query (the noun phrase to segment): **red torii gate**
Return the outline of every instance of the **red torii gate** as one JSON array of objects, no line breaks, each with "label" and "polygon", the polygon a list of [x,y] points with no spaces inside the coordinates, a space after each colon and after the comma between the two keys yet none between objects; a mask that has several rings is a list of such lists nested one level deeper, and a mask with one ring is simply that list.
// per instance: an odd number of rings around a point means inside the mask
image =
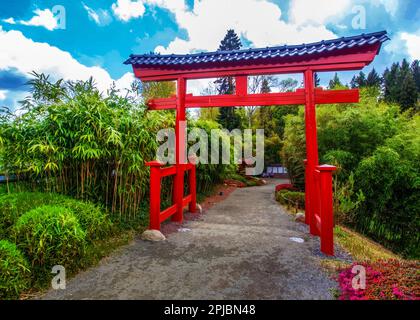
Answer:
[{"label": "red torii gate", "polygon": [[[380,50],[382,43],[389,39],[385,31],[373,33],[324,41],[309,44],[230,51],[221,51],[181,55],[167,55],[153,54],[133,55],[124,63],[132,65],[136,77],[144,81],[177,81],[177,93],[175,97],[151,100],[147,103],[150,110],[176,109],[176,166],[163,168],[163,164],[156,161],[146,163],[151,167],[150,200],[150,229],[160,229],[160,223],[171,216],[173,221],[183,222],[183,209],[188,203],[190,212],[196,212],[195,165],[186,163],[185,154],[185,131],[180,124],[186,120],[186,108],[201,107],[263,106],[280,105],[305,105],[305,122],[307,158],[305,162],[305,221],[310,227],[310,234],[321,236],[321,251],[329,255],[333,255],[333,215],[332,172],[337,168],[327,165],[319,165],[315,105],[337,103],[359,103],[359,93],[358,89],[348,90],[325,90],[314,87],[314,72],[358,70],[371,63]],[[304,74],[304,89],[299,89],[295,92],[281,93],[248,94],[248,76],[278,74],[299,73]],[[236,81],[236,91],[233,95],[195,96],[186,93],[187,79],[234,77]],[[175,175],[174,194],[174,205],[164,210],[160,211],[160,189],[161,177]],[[185,170],[191,170],[190,179],[190,194],[184,197],[184,174]]]}]

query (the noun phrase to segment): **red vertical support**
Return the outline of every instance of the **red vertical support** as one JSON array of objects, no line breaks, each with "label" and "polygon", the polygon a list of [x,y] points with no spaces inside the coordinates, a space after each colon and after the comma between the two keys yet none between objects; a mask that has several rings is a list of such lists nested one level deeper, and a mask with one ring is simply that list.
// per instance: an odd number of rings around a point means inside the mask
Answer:
[{"label": "red vertical support", "polygon": [[186,86],[186,82],[185,78],[178,78],[177,83],[177,96],[176,119],[175,135],[176,139],[176,148],[175,152],[177,172],[175,177],[174,198],[177,205],[177,211],[172,217],[172,221],[179,222],[183,222],[183,205],[182,205],[184,193],[184,166],[183,166],[186,162],[185,153],[186,155],[185,143],[186,117],[185,104]]},{"label": "red vertical support", "polygon": [[196,193],[196,165],[192,163],[192,167],[189,172],[189,185],[191,197],[191,201],[189,204],[189,212],[194,213],[196,212],[196,200],[197,202]]},{"label": "red vertical support", "polygon": [[236,84],[236,95],[241,96],[243,96],[247,95],[248,87],[248,79],[246,75],[242,76],[236,76],[235,80]]},{"label": "red vertical support", "polygon": [[150,167],[150,207],[149,211],[150,213],[149,229],[156,230],[160,230],[160,206],[161,184],[160,167],[163,165],[157,161],[152,161],[145,164]]},{"label": "red vertical support", "polygon": [[[310,220],[311,218],[309,212],[309,193],[306,182],[305,185],[305,224],[310,225]],[[302,162],[304,163],[305,175],[305,180],[308,174],[307,165],[307,161],[306,159]]]},{"label": "red vertical support", "polygon": [[336,166],[324,165],[316,167],[319,172],[320,177],[321,197],[321,213],[320,211],[321,219],[321,251],[328,255],[334,255],[333,230],[334,223],[333,214],[333,204],[332,181],[332,172],[336,170]]},{"label": "red vertical support", "polygon": [[310,227],[310,234],[316,234],[314,222],[314,218],[315,190],[315,169],[318,164],[318,154],[317,135],[316,118],[315,101],[314,78],[313,70],[307,69],[304,74],[305,96],[306,100],[305,105],[305,125],[306,141],[307,159],[305,181],[307,197],[306,196],[305,211],[309,215]]}]

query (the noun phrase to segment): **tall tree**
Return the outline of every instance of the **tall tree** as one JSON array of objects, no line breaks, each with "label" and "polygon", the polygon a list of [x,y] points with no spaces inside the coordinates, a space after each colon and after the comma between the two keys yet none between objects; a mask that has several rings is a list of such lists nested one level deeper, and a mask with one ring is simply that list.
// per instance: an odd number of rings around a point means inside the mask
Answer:
[{"label": "tall tree", "polygon": [[334,77],[331,81],[330,79],[329,85],[329,89],[333,89],[339,87],[343,87],[343,85],[340,80],[338,74],[339,73],[335,73]]},{"label": "tall tree", "polygon": [[[220,109],[218,117],[218,121],[222,126],[224,128],[231,130],[240,127],[240,118],[235,112],[235,107],[224,107]],[[218,51],[227,51],[238,50],[243,46],[240,39],[233,29],[229,29],[223,40],[221,42]],[[219,94],[230,94],[234,93],[235,87],[234,82],[232,77],[226,77],[215,80],[215,83]]]},{"label": "tall tree", "polygon": [[417,90],[420,94],[420,61],[418,60],[413,61],[411,68],[415,82],[416,82]]},{"label": "tall tree", "polygon": [[381,84],[382,80],[380,76],[376,71],[375,68],[373,68],[366,78],[366,86],[371,87],[375,87],[379,88]]},{"label": "tall tree", "polygon": [[383,75],[384,83],[383,81],[384,89],[383,87],[384,94],[384,98],[386,102],[393,103],[397,102],[399,89],[398,86],[398,77],[400,69],[399,63],[393,63],[390,69],[386,68],[386,69]]},{"label": "tall tree", "polygon": [[403,112],[408,109],[416,106],[418,94],[415,80],[411,70],[406,68],[408,64],[402,65],[401,73],[399,78],[399,82],[400,88],[398,96],[398,102],[400,105]]},{"label": "tall tree", "polygon": [[315,87],[319,87],[320,85],[320,78],[316,72],[314,75],[314,83]]}]

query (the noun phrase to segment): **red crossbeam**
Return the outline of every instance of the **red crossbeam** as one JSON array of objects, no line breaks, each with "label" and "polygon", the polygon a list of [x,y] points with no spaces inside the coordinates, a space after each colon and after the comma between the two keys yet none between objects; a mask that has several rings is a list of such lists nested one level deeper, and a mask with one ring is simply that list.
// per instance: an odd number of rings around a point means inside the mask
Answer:
[{"label": "red crossbeam", "polygon": [[[253,94],[244,94],[242,89],[239,95],[234,94],[232,95],[194,96],[191,94],[186,95],[185,107],[190,108],[223,107],[246,106],[260,106],[283,105],[301,105],[305,104],[305,93],[304,89],[299,89],[295,92],[277,93]],[[345,103],[355,103],[359,102],[359,93],[358,89],[344,90],[324,90],[318,87],[315,91],[315,104]],[[150,110],[176,109],[176,96],[168,98],[152,99],[147,104]]]}]

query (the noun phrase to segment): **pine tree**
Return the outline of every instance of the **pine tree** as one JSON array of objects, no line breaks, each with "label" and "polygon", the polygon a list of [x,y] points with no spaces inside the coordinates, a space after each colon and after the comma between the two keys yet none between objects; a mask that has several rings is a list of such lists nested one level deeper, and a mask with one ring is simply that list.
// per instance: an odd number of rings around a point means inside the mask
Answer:
[{"label": "pine tree", "polygon": [[350,87],[353,89],[357,88],[357,76],[353,76],[350,83]]},{"label": "pine tree", "polygon": [[414,60],[411,66],[411,68],[413,75],[414,79],[416,83],[418,93],[420,94],[420,62],[419,60]]},{"label": "pine tree", "polygon": [[393,63],[391,67],[391,69],[386,69],[383,75],[384,83],[384,89],[383,87],[385,101],[389,103],[396,103],[398,99],[398,90],[399,92],[398,83],[398,77],[400,70],[400,68],[399,63]]},{"label": "pine tree", "polygon": [[314,76],[314,83],[315,87],[319,87],[320,85],[320,79],[317,73],[315,73]]},{"label": "pine tree", "polygon": [[400,90],[398,96],[398,103],[401,107],[401,110],[404,111],[412,107],[416,106],[418,94],[415,80],[413,74],[409,68],[407,71],[404,64],[404,68],[401,73],[400,80]]},{"label": "pine tree", "polygon": [[331,81],[330,79],[329,85],[329,89],[334,89],[338,87],[343,87],[343,85],[340,80],[338,74],[339,73],[335,73],[334,77]]},{"label": "pine tree", "polygon": [[374,68],[373,68],[371,72],[368,75],[366,80],[365,85],[369,87],[374,87],[379,88],[381,84],[382,80],[381,78]]},{"label": "pine tree", "polygon": [[[231,130],[240,127],[240,118],[235,112],[235,107],[221,107],[218,117],[218,121],[222,126],[224,128]],[[218,51],[224,51],[239,50],[242,46],[240,39],[233,29],[229,29],[227,33],[224,38],[221,42]],[[234,82],[232,77],[225,77],[225,78],[216,79],[215,83],[219,94],[233,94],[235,89]]]}]

